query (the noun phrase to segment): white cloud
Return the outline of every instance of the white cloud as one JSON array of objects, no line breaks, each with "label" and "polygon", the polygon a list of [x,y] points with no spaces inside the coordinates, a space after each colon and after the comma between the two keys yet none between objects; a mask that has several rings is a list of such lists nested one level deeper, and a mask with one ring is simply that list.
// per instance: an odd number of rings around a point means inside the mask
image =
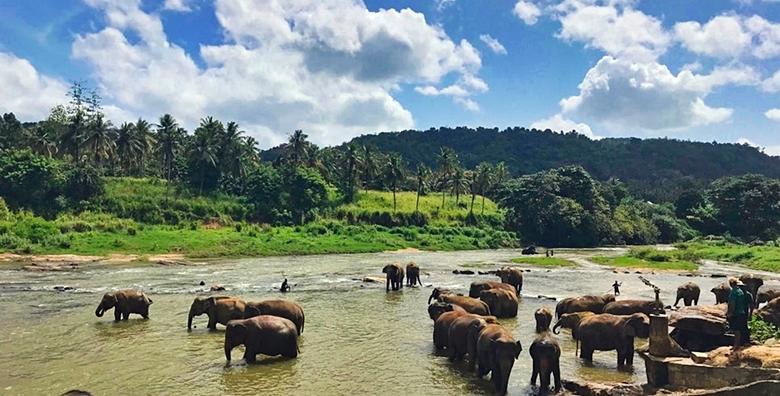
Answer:
[{"label": "white cloud", "polygon": [[525,23],[528,25],[532,25],[537,24],[538,18],[541,14],[541,10],[533,3],[529,1],[523,1],[521,0],[516,3],[513,10],[514,14]]},{"label": "white cloud", "polygon": [[773,75],[766,79],[761,83],[761,89],[767,92],[773,93],[780,91],[780,69],[773,74]]},{"label": "white cloud", "polygon": [[708,106],[704,100],[714,89],[721,86],[755,84],[759,78],[751,68],[719,68],[708,74],[695,74],[689,70],[682,70],[676,76],[664,65],[653,62],[641,63],[605,56],[588,72],[579,86],[580,94],[561,100],[561,106],[563,114],[595,121],[611,127],[634,130],[639,129],[654,130],[677,129],[722,122],[730,118],[733,110],[729,108]]},{"label": "white cloud", "polygon": [[750,47],[752,39],[751,34],[744,28],[740,17],[735,15],[722,15],[714,18],[702,25],[694,21],[683,22],[675,24],[674,29],[676,39],[681,42],[683,46],[692,52],[717,57],[736,57]]},{"label": "white cloud", "polygon": [[[770,156],[780,156],[780,145],[773,145],[762,147],[748,139],[743,137],[741,137],[736,140],[736,144],[745,144],[756,148],[760,151]],[[778,111],[778,115],[780,118],[780,109],[774,109]]]},{"label": "white cloud", "polygon": [[767,119],[777,122],[780,122],[780,109],[778,108],[774,108],[767,110],[764,114]]},{"label": "white cloud", "polygon": [[481,41],[493,52],[497,54],[505,55],[507,52],[505,48],[499,41],[488,34],[483,34],[479,36]]},{"label": "white cloud", "polygon": [[163,8],[167,10],[183,12],[187,12],[192,11],[188,0],[165,0]]},{"label": "white cloud", "polygon": [[435,0],[437,12],[438,11],[440,12],[451,6],[455,4],[456,0]]},{"label": "white cloud", "polygon": [[755,39],[758,43],[753,49],[753,55],[760,59],[768,59],[780,56],[780,23],[773,23],[759,16],[753,16],[745,21],[746,28],[755,35]]},{"label": "white cloud", "polygon": [[[216,17],[224,30],[227,44],[201,45],[200,55],[206,66],[200,68],[183,49],[167,40],[158,16],[141,12],[137,2],[116,2],[108,0],[86,0],[92,5],[105,11],[108,26],[98,32],[78,35],[71,50],[74,57],[85,61],[92,67],[108,103],[125,113],[153,119],[168,111],[191,129],[202,116],[212,115],[221,119],[236,121],[266,144],[276,143],[292,130],[302,128],[319,144],[338,143],[360,134],[380,130],[395,130],[413,127],[412,114],[390,95],[406,84],[423,85],[445,92],[461,105],[473,108],[476,104],[467,96],[487,90],[487,86],[477,75],[481,65],[480,55],[468,41],[453,42],[441,27],[428,24],[423,15],[408,9],[369,11],[362,3],[349,0],[216,0]],[[455,96],[448,87],[437,88],[444,78],[454,77],[463,93]],[[131,43],[126,36],[131,29],[142,39]]]},{"label": "white cloud", "polygon": [[594,135],[590,126],[584,123],[578,123],[566,118],[562,114],[558,114],[545,119],[539,120],[531,124],[531,128],[542,130],[549,129],[553,131],[569,132],[574,131],[594,139],[598,139],[599,137]]},{"label": "white cloud", "polygon": [[17,57],[10,53],[0,52],[0,103],[0,113],[13,112],[20,121],[37,121],[47,118],[51,107],[68,102],[67,95],[68,85],[63,81],[40,74],[28,60]]},{"label": "white cloud", "polygon": [[653,61],[666,51],[670,43],[670,37],[659,20],[640,11],[631,8],[633,1],[615,1],[569,0],[563,2],[554,8],[561,25],[561,30],[557,36],[565,40],[583,42],[587,47],[596,48],[618,58],[642,61]]},{"label": "white cloud", "polygon": [[420,94],[427,96],[448,96],[452,97],[454,102],[471,111],[479,111],[480,107],[476,102],[469,98],[474,92],[486,92],[488,88],[487,84],[482,80],[472,75],[465,75],[456,83],[440,89],[430,85],[415,87],[415,91]]}]

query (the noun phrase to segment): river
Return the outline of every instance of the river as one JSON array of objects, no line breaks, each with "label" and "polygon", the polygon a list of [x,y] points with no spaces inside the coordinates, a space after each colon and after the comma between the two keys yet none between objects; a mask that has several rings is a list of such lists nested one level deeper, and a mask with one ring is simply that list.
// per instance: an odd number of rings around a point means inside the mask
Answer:
[{"label": "river", "polygon": [[[97,395],[126,394],[248,395],[261,392],[271,394],[424,394],[429,395],[492,394],[490,382],[466,371],[463,364],[450,364],[445,356],[437,356],[432,344],[432,322],[427,316],[426,303],[432,285],[468,291],[469,282],[479,279],[498,279],[488,275],[467,276],[451,274],[454,268],[495,269],[520,253],[513,250],[453,252],[417,252],[234,259],[187,266],[120,264],[89,267],[71,272],[29,272],[5,265],[0,269],[0,394],[17,395],[58,394],[73,388],[88,390]],[[215,332],[206,331],[206,315],[194,319],[197,327],[188,333],[186,326],[189,304],[213,283],[224,285],[230,294],[253,300],[281,297],[274,289],[286,275],[293,290],[284,296],[300,303],[306,312],[306,328],[300,340],[301,355],[293,360],[262,358],[260,364],[248,366],[239,359],[226,366],[223,350],[223,327]],[[522,342],[524,350],[515,365],[509,384],[509,394],[528,394],[531,360],[527,352],[533,337],[533,311],[544,305],[554,309],[555,301],[540,299],[537,295],[561,297],[607,292],[614,280],[623,281],[623,298],[653,298],[652,290],[640,282],[636,273],[620,273],[584,262],[594,250],[558,250],[556,256],[574,258],[585,265],[573,268],[548,270],[528,267],[518,318],[500,320]],[[574,355],[575,345],[565,331],[559,337],[563,351],[561,361],[563,378],[596,381],[644,382],[644,363],[637,357],[632,371],[616,371],[615,352],[597,352],[592,366],[584,366]],[[112,311],[98,319],[93,313],[103,293],[120,288],[141,288],[154,300],[148,321],[134,315],[126,322],[114,323]],[[382,276],[381,269],[387,263],[415,261],[422,268],[424,288],[385,293],[383,284],[369,284],[356,280],[368,275]],[[663,289],[662,300],[672,304],[676,286],[692,279],[701,286],[703,304],[715,302],[709,288],[724,280],[706,276],[691,278],[670,272],[644,275]],[[723,273],[732,269],[709,263],[701,271]],[[55,286],[68,286],[76,289],[58,293]]]}]

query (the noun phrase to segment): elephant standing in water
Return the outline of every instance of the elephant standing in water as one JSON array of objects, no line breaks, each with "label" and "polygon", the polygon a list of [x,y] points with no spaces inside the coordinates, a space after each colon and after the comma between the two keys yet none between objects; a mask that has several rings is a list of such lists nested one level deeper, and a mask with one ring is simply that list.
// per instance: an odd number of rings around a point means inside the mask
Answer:
[{"label": "elephant standing in water", "polygon": [[580,357],[587,361],[592,361],[594,350],[606,351],[617,350],[617,367],[629,366],[633,365],[634,345],[634,337],[647,338],[649,334],[649,317],[641,312],[627,316],[607,314],[594,315],[581,320],[578,330],[578,337],[581,343],[581,350]]},{"label": "elephant standing in water", "polygon": [[245,345],[245,353],[244,357],[247,363],[252,363],[256,361],[256,355],[261,354],[272,356],[280,355],[290,358],[294,358],[298,356],[297,333],[295,325],[288,319],[270,315],[260,315],[248,319],[232,320],[227,324],[225,335],[224,348],[226,359],[230,362],[232,349],[240,345]]},{"label": "elephant standing in water", "polygon": [[441,302],[451,303],[459,306],[470,313],[481,315],[490,315],[491,313],[487,303],[478,299],[444,292],[436,287],[432,292],[431,297],[428,299],[434,298]]},{"label": "elephant standing in water", "polygon": [[615,301],[615,296],[610,294],[600,295],[589,295],[578,297],[572,297],[561,300],[556,306],[556,318],[560,319],[563,314],[568,313],[588,311],[595,313],[603,313],[604,308],[607,304]]},{"label": "elephant standing in water", "polygon": [[687,282],[677,288],[676,297],[675,301],[674,306],[678,306],[680,300],[682,299],[685,306],[698,305],[698,301],[700,296],[700,288],[696,283],[692,282]]},{"label": "elephant standing in water", "polygon": [[731,291],[731,288],[728,281],[726,281],[712,288],[711,291],[715,296],[716,304],[727,303],[728,301],[728,297]]},{"label": "elephant standing in water", "polygon": [[578,312],[563,314],[556,322],[553,327],[553,334],[559,334],[558,330],[560,327],[570,329],[571,333],[573,339],[578,340],[577,333],[580,324],[583,319],[597,314],[587,311],[582,312]]},{"label": "elephant standing in water", "polygon": [[479,298],[481,292],[485,290],[496,289],[500,289],[510,291],[516,293],[515,287],[509,284],[501,282],[493,281],[477,281],[471,283],[469,291],[469,297],[475,298]]},{"label": "elephant standing in water", "polygon": [[431,319],[435,321],[440,315],[446,312],[457,311],[466,313],[465,309],[464,309],[458,305],[450,303],[440,302],[436,302],[428,306],[428,312]]},{"label": "elephant standing in water", "polygon": [[246,306],[245,301],[237,297],[223,296],[213,296],[211,297],[196,297],[191,305],[188,316],[188,321],[187,325],[188,329],[192,328],[193,317],[205,314],[209,317],[207,329],[216,330],[216,324],[227,325],[230,320],[243,319]]},{"label": "elephant standing in water", "polygon": [[142,292],[132,289],[121,290],[104,294],[95,312],[96,317],[102,317],[105,311],[114,308],[114,315],[115,321],[128,320],[130,314],[139,314],[145,319],[149,319],[149,306],[154,302]]},{"label": "elephant standing in water", "polygon": [[[472,362],[475,362],[474,356],[478,331],[471,331],[472,328],[480,330],[489,323],[494,324],[498,323],[496,317],[492,316],[485,316],[470,314],[457,317],[450,325],[448,332],[448,341],[447,350],[450,361],[460,360],[464,355],[468,353]],[[475,338],[470,341],[470,337]]]},{"label": "elephant standing in water", "polygon": [[410,263],[406,266],[406,270],[407,286],[410,287],[414,287],[418,284],[423,287],[420,277],[420,268],[414,263]]},{"label": "elephant standing in water", "polygon": [[500,277],[502,282],[511,285],[515,287],[515,291],[518,295],[521,293],[523,285],[523,277],[522,270],[516,268],[508,267],[504,267],[496,271],[496,275]]},{"label": "elephant standing in water", "polygon": [[607,304],[602,312],[615,315],[631,315],[637,313],[641,313],[648,315],[658,312],[664,312],[664,306],[661,301],[651,300],[620,300]]},{"label": "elephant standing in water", "polygon": [[382,272],[386,274],[386,292],[390,291],[391,285],[393,291],[399,290],[403,287],[404,275],[404,270],[402,266],[398,264],[389,264],[383,268]]},{"label": "elephant standing in water", "polygon": [[515,340],[510,331],[498,324],[487,324],[479,333],[476,345],[476,352],[478,364],[478,376],[481,377],[491,372],[491,379],[495,387],[496,392],[502,395],[506,394],[510,375],[515,361],[523,350],[520,342]]},{"label": "elephant standing in water", "polygon": [[517,317],[518,307],[518,300],[514,291],[510,291],[498,289],[492,289],[488,290],[483,290],[480,294],[480,300],[484,301],[489,307],[491,315],[501,318]]},{"label": "elephant standing in water", "polygon": [[298,336],[302,333],[304,328],[305,317],[304,312],[301,306],[295,302],[281,299],[275,299],[259,302],[247,302],[243,317],[245,319],[260,315],[271,315],[285,318],[291,321],[295,324]]},{"label": "elephant standing in water", "polygon": [[540,394],[545,394],[549,391],[550,377],[554,377],[554,390],[556,393],[561,390],[560,363],[560,358],[561,350],[558,341],[549,331],[549,327],[552,317],[550,310],[546,308],[540,308],[535,313],[537,335],[529,348],[529,352],[533,362],[531,384],[535,386],[537,376],[540,376]]},{"label": "elephant standing in water", "polygon": [[449,329],[451,324],[458,318],[469,314],[467,312],[459,311],[451,311],[449,312],[444,312],[435,319],[433,331],[433,338],[434,346],[438,349],[445,349],[449,344]]}]

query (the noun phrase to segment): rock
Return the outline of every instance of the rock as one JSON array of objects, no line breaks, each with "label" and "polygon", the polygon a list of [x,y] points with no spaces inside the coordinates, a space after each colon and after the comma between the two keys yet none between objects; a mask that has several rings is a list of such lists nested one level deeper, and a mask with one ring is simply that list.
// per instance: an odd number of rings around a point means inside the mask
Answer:
[{"label": "rock", "polygon": [[452,273],[458,275],[473,275],[476,273],[472,270],[456,270],[458,269],[452,271]]},{"label": "rock", "polygon": [[222,291],[226,291],[226,289],[224,286],[217,284],[210,286],[210,291],[213,292]]},{"label": "rock", "polygon": [[780,394],[780,380],[767,380],[765,381],[757,381],[745,385],[721,388],[712,390],[704,390],[685,392],[689,395],[704,396],[740,396],[744,395],[757,396],[772,396]]},{"label": "rock", "polygon": [[62,292],[68,291],[75,290],[75,288],[70,286],[54,286],[53,289],[57,291]]},{"label": "rock", "polygon": [[184,266],[189,265],[189,263],[184,261],[173,260],[169,259],[162,259],[155,261],[157,265],[169,266],[175,266],[179,265]]},{"label": "rock", "polygon": [[725,278],[728,277],[724,274],[711,274],[710,277],[713,278]]},{"label": "rock", "polygon": [[715,366],[726,367],[743,367],[780,368],[780,344],[772,344],[770,345],[754,345],[746,347],[737,351],[733,351],[731,347],[726,346],[715,349],[709,353],[705,363]]},{"label": "rock", "polygon": [[582,382],[566,380],[565,379],[561,381],[564,388],[569,391],[575,394],[585,396],[640,396],[646,394],[644,389],[641,385],[635,384],[604,384],[589,382]]},{"label": "rock", "polygon": [[200,281],[199,285],[201,286],[205,286],[205,282],[204,281]]},{"label": "rock", "polygon": [[382,283],[386,281],[387,280],[383,277],[373,276],[367,276],[363,278],[362,277],[362,282],[367,283]]},{"label": "rock", "polygon": [[780,296],[780,289],[776,288],[762,286],[758,291],[757,302],[759,304],[765,303],[770,301]]},{"label": "rock", "polygon": [[49,263],[33,263],[22,268],[26,271],[39,272],[56,272],[78,270],[79,268],[79,264],[75,262],[53,262]]},{"label": "rock", "polygon": [[780,296],[770,301],[764,306],[760,308],[755,312],[758,317],[767,322],[780,327]]},{"label": "rock", "polygon": [[724,335],[728,328],[726,317],[727,304],[719,304],[717,305],[706,305],[682,307],[678,310],[670,314],[669,325],[676,328],[712,335]]}]

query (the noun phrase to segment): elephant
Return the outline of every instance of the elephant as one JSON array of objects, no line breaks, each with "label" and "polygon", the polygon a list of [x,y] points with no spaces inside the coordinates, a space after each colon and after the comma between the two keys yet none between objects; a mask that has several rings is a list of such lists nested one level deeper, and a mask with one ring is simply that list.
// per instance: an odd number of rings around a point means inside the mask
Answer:
[{"label": "elephant", "polygon": [[553,327],[553,334],[559,334],[558,329],[562,327],[565,328],[570,329],[573,339],[577,340],[577,332],[580,324],[583,319],[598,314],[588,311],[581,312],[576,312],[564,314],[556,322]]},{"label": "elephant", "polygon": [[552,314],[549,308],[543,307],[536,310],[534,314],[536,325],[535,332],[540,333],[548,331],[552,320]]},{"label": "elephant", "polygon": [[460,311],[466,313],[465,309],[464,309],[458,305],[450,303],[440,302],[436,301],[428,306],[428,312],[431,319],[435,321],[439,316],[445,312]]},{"label": "elephant", "polygon": [[676,297],[675,301],[674,306],[678,306],[680,300],[683,300],[685,306],[698,305],[698,301],[700,296],[700,289],[698,285],[693,282],[687,282],[677,288]]},{"label": "elephant", "polygon": [[194,316],[198,316],[205,314],[209,317],[207,328],[212,330],[216,330],[216,324],[226,325],[231,320],[244,318],[244,313],[246,306],[245,301],[237,297],[223,296],[213,296],[211,297],[196,297],[191,305],[188,316],[187,328],[191,329]]},{"label": "elephant", "polygon": [[407,287],[413,287],[417,285],[423,286],[420,277],[420,268],[414,263],[409,263],[406,267],[406,271]]},{"label": "elephant", "polygon": [[490,315],[490,311],[488,305],[483,301],[476,298],[466,297],[459,294],[454,294],[451,290],[445,289],[434,288],[430,297],[429,298],[429,303],[434,297],[440,302],[444,302],[458,305],[470,313],[481,315]]},{"label": "elephant", "polygon": [[560,301],[556,306],[556,318],[560,319],[563,314],[568,313],[587,311],[595,313],[603,313],[604,306],[615,301],[615,296],[610,294],[605,294],[600,296],[592,295],[588,295],[577,297],[566,298]]},{"label": "elephant", "polygon": [[145,319],[149,319],[149,306],[154,302],[142,292],[132,289],[124,289],[117,291],[104,294],[95,312],[96,317],[102,317],[105,312],[114,307],[114,317],[115,321],[128,320],[130,314],[139,314]]},{"label": "elephant", "polygon": [[295,324],[298,336],[302,333],[304,328],[305,317],[304,312],[301,306],[295,302],[281,299],[273,299],[260,302],[247,302],[243,317],[245,319],[260,315],[271,315],[285,318],[291,321]]},{"label": "elephant", "polygon": [[758,292],[758,294],[756,298],[757,304],[766,303],[780,296],[780,289],[774,288],[770,288],[762,287]]},{"label": "elephant", "polygon": [[581,345],[580,358],[591,362],[594,350],[606,351],[617,350],[617,367],[629,366],[633,365],[634,345],[634,337],[647,338],[649,334],[649,317],[643,313],[636,313],[628,316],[605,313],[590,316],[581,320],[578,330],[578,335]]},{"label": "elephant", "polygon": [[477,281],[471,283],[469,293],[469,297],[475,298],[479,297],[481,292],[485,290],[496,289],[501,289],[510,291],[516,293],[515,287],[509,284],[501,282],[493,281]]},{"label": "elephant", "polygon": [[469,314],[466,312],[458,311],[443,312],[434,322],[433,337],[434,346],[438,349],[445,349],[449,344],[448,339],[450,326],[457,318]]},{"label": "elephant", "polygon": [[450,289],[446,289],[438,288],[438,287],[433,289],[431,295],[430,295],[428,300],[428,304],[430,304],[433,299],[438,299],[440,295],[450,294],[455,295],[463,295],[458,293],[457,293]]},{"label": "elephant", "polygon": [[727,303],[728,301],[728,297],[730,293],[731,289],[730,285],[728,281],[726,281],[712,288],[711,291],[715,296],[716,304]]},{"label": "elephant", "polygon": [[521,293],[523,285],[523,275],[521,270],[516,268],[508,267],[504,267],[496,271],[496,275],[499,276],[502,282],[514,286],[518,295]]},{"label": "elephant", "polygon": [[507,290],[495,289],[488,290],[483,290],[480,294],[480,299],[487,304],[490,310],[490,314],[500,318],[516,317],[518,309],[518,300],[516,294]]},{"label": "elephant", "polygon": [[383,268],[382,272],[386,274],[386,292],[389,292],[391,285],[393,291],[399,290],[403,287],[404,275],[404,270],[402,266],[398,264],[389,264]]},{"label": "elephant", "polygon": [[[489,323],[493,324],[498,323],[496,317],[492,316],[485,316],[470,314],[466,314],[455,319],[450,325],[448,331],[448,342],[447,349],[449,356],[449,360],[452,362],[459,360],[466,354],[474,350],[469,350],[469,330],[471,327],[480,328]],[[472,332],[472,337],[479,334],[476,332]],[[471,360],[474,361],[473,354],[470,354]],[[475,340],[470,343],[475,347]]]},{"label": "elephant", "polygon": [[651,300],[620,300],[607,304],[604,308],[603,313],[606,313],[616,315],[631,315],[635,313],[641,313],[648,315],[658,312],[664,313],[664,306],[661,301]]},{"label": "elephant", "polygon": [[487,324],[479,333],[476,345],[476,353],[478,364],[478,376],[482,377],[491,372],[491,379],[495,387],[496,392],[502,395],[506,394],[510,375],[515,361],[519,356],[522,351],[522,346],[520,342],[515,340],[510,331],[498,324]]},{"label": "elephant", "polygon": [[780,327],[780,298],[776,298],[771,300],[765,305],[761,308],[756,311],[756,315],[765,322],[770,323],[777,327]]},{"label": "elephant", "polygon": [[225,333],[224,350],[227,361],[230,362],[232,349],[240,345],[245,345],[244,359],[248,363],[256,363],[256,355],[261,354],[272,356],[282,356],[290,358],[296,358],[298,354],[297,331],[294,323],[285,318],[269,315],[259,315],[248,319],[232,320],[228,322]]},{"label": "elephant", "polygon": [[531,245],[527,247],[522,249],[521,252],[522,255],[535,255],[537,254],[537,250],[535,245]]},{"label": "elephant", "polygon": [[739,277],[739,280],[745,284],[746,288],[751,294],[754,298],[753,299],[753,308],[756,308],[758,304],[756,296],[757,296],[759,288],[763,285],[764,282],[762,278],[759,276],[751,274],[746,274]]},{"label": "elephant", "polygon": [[540,376],[540,385],[539,394],[543,395],[549,392],[551,374],[554,379],[554,393],[561,391],[560,360],[561,350],[557,339],[548,331],[543,331],[538,333],[536,337],[529,348],[529,352],[533,362],[532,367],[531,384],[535,386],[537,376]]}]

